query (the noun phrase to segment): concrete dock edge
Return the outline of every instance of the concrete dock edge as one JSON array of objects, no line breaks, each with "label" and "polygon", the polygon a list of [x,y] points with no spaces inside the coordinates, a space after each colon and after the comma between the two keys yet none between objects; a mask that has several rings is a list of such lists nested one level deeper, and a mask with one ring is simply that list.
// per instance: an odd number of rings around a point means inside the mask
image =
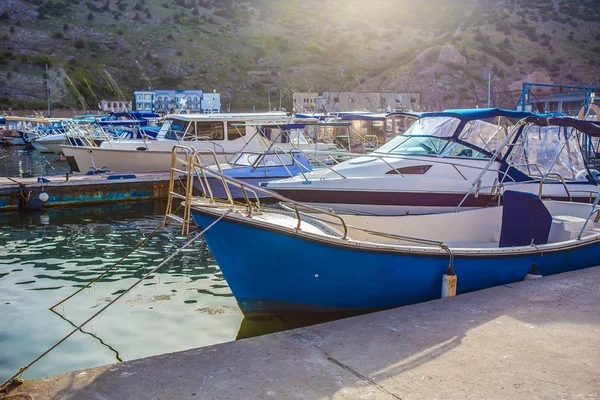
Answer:
[{"label": "concrete dock edge", "polygon": [[502,286],[459,296],[268,335],[27,381],[7,396],[11,399],[350,399],[600,399],[600,266],[545,278]]}]

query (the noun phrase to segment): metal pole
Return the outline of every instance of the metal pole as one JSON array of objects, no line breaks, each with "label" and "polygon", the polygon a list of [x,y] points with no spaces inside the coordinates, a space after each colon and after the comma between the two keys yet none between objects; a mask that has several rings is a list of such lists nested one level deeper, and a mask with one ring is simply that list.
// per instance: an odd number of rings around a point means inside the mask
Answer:
[{"label": "metal pole", "polygon": [[270,93],[271,89],[269,87],[268,94],[268,111],[271,111],[271,104]]},{"label": "metal pole", "polygon": [[488,75],[488,95],[487,108],[490,108],[491,106],[491,72],[489,72]]},{"label": "metal pole", "polygon": [[46,87],[47,101],[48,113],[48,117],[52,117],[51,104],[50,93],[50,89],[48,81],[49,77],[48,66],[46,63]]}]

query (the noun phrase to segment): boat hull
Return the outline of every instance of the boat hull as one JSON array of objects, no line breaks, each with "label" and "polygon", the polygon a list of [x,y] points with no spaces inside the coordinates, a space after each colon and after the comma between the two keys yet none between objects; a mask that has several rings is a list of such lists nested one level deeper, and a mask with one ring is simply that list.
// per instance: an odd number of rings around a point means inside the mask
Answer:
[{"label": "boat hull", "polygon": [[[351,243],[337,244],[313,237],[306,237],[272,228],[258,227],[242,220],[225,217],[203,235],[241,308],[245,315],[304,312],[334,312],[345,311],[360,312],[386,309],[440,298],[442,287],[442,277],[449,265],[448,254],[422,254],[388,250],[359,248]],[[542,275],[549,275],[598,265],[600,246],[597,240],[558,251],[546,252],[541,256],[539,252],[508,251],[497,254],[483,252],[475,253],[455,254],[454,265],[458,281],[457,294],[465,293],[523,280],[535,263]],[[192,215],[198,226],[207,227],[221,215],[206,209],[192,209]],[[236,243],[236,250],[232,251],[232,242]]]},{"label": "boat hull", "polygon": [[32,142],[34,148],[41,152],[54,153],[58,154],[62,154],[61,144],[62,145],[66,143],[66,138],[65,134],[60,134],[56,135],[50,135],[38,138]]},{"label": "boat hull", "polygon": [[[74,146],[61,146],[63,152],[67,158],[73,172],[78,173],[86,173],[93,170],[100,169],[105,169],[116,172],[169,171],[172,158],[172,151],[146,151],[141,145],[139,150],[120,150],[97,148]],[[217,153],[218,162],[227,162],[227,158],[231,157],[236,153]],[[181,168],[181,165],[176,166]]]},{"label": "boat hull", "polygon": [[[208,182],[213,198],[227,199],[228,197],[222,180],[215,178],[208,178]],[[268,182],[274,180],[283,179],[288,176],[279,176],[277,177],[249,178],[243,177],[236,177],[236,179],[253,186],[258,186],[262,182]],[[230,193],[233,199],[241,199],[245,198],[243,191],[238,187],[230,184],[228,187]],[[247,196],[251,199],[256,197],[261,198],[266,198],[270,196],[259,192],[254,193],[249,190],[246,190]],[[197,177],[194,180],[194,187],[204,193],[205,182],[203,178],[202,185]]]},{"label": "boat hull", "polygon": [[[461,210],[499,205],[498,197],[489,193],[472,194],[466,197],[467,192],[439,192],[423,190],[391,190],[383,188],[366,190],[289,189],[275,188],[269,185],[266,188],[292,200],[317,206],[329,208],[341,213],[352,214],[377,215],[406,215],[431,214],[443,212],[453,212],[460,205]],[[542,198],[563,201],[573,201],[585,203],[591,203],[600,189],[598,186],[577,184],[577,188],[572,188],[571,198],[568,197],[562,185],[554,183],[546,183],[543,187],[543,193]],[[507,189],[538,194],[540,184],[506,184]]]}]

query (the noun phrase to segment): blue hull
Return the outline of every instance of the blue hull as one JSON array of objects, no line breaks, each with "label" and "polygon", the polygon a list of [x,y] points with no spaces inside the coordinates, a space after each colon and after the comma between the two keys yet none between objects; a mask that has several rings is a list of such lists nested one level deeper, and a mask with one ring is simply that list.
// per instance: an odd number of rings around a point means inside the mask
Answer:
[{"label": "blue hull", "polygon": [[[244,314],[306,312],[372,311],[396,307],[440,298],[442,278],[449,264],[448,256],[420,256],[396,252],[369,250],[358,250],[349,246],[339,246],[222,219],[204,234],[205,239]],[[535,254],[514,254],[502,256],[456,256],[453,262],[458,281],[457,294],[464,293],[523,280],[535,262],[542,276],[595,266],[599,264],[600,244],[594,244],[553,253]],[[192,210],[192,216],[199,226],[206,227],[217,218]]]}]

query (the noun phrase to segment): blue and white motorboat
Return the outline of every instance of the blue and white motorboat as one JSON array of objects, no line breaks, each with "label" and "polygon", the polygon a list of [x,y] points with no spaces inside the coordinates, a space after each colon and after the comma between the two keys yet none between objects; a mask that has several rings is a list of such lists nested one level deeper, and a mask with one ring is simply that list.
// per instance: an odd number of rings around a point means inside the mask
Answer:
[{"label": "blue and white motorboat", "polygon": [[585,135],[600,136],[600,124],[595,121],[584,121],[562,116],[536,115],[525,112],[496,109],[476,109],[426,113],[403,134],[394,138],[373,152],[306,175],[267,183],[267,188],[293,200],[331,208],[339,212],[350,213],[401,215],[434,213],[452,211],[459,205],[471,208],[497,204],[500,192],[506,189],[541,193],[543,198],[547,198],[590,202],[600,190],[595,178],[596,172],[588,170],[580,145]]},{"label": "blue and white motorboat", "polygon": [[[263,182],[291,177],[312,171],[312,167],[304,153],[298,150],[287,152],[272,150],[267,152],[249,151],[241,152],[234,156],[231,162],[213,165],[210,168],[232,178],[256,186]],[[200,190],[208,190],[205,185],[209,186],[213,197],[223,199],[240,199],[245,198],[244,194],[238,186],[232,185],[216,176],[207,176],[203,178],[195,177],[194,186]],[[249,191],[246,195],[262,198],[267,196],[261,193]]]},{"label": "blue and white motorboat", "polygon": [[156,138],[160,127],[153,125],[159,117],[158,113],[138,112],[130,112],[113,112],[106,115],[82,115],[68,120],[56,121],[49,128],[36,131],[36,137],[32,142],[33,147],[42,152],[62,153],[61,145],[69,144],[75,146],[83,146],[92,141],[100,143],[104,140],[112,138],[131,139]]},{"label": "blue and white motorboat", "polygon": [[338,215],[278,197],[280,201],[289,201],[283,210],[271,209],[248,203],[244,206],[218,206],[211,199],[197,198],[189,201],[193,219],[200,228],[207,228],[204,237],[239,305],[245,315],[309,312],[365,312],[391,308],[441,298],[443,277],[456,274],[458,294],[465,293],[522,280],[528,275],[548,275],[600,265],[600,231],[598,197],[594,204],[543,200],[531,193],[506,191],[503,206],[432,215],[390,216]]}]

